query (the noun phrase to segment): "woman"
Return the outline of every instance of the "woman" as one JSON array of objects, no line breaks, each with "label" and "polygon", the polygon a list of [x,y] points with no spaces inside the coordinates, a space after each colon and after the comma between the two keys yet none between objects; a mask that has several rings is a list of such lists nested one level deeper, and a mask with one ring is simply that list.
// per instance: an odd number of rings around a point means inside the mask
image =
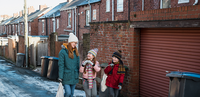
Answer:
[{"label": "woman", "polygon": [[96,59],[96,57],[98,50],[96,47],[95,49],[93,49],[88,52],[86,60],[83,61],[82,66],[81,66],[79,71],[82,73],[83,73],[83,88],[86,94],[86,97],[96,97],[97,95],[97,88],[96,81],[94,79],[96,78],[97,72],[99,72],[101,68],[99,67],[99,63]]},{"label": "woman", "polygon": [[73,97],[74,92],[76,84],[79,82],[79,54],[77,49],[76,46],[78,42],[78,38],[72,33],[70,33],[69,36],[68,43],[63,43],[62,48],[62,49],[59,53],[59,63],[58,61],[59,69],[59,78],[58,80],[63,84],[65,92],[64,96],[67,97]]}]

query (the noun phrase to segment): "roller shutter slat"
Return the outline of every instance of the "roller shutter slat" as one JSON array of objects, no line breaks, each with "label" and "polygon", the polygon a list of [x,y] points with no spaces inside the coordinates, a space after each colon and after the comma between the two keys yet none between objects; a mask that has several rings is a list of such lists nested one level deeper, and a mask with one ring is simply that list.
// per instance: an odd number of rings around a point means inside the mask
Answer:
[{"label": "roller shutter slat", "polygon": [[185,30],[177,29],[164,29],[166,30],[158,29],[141,29],[141,33],[140,54],[140,96],[143,97],[166,97],[168,96],[169,84],[169,78],[165,76],[167,75],[165,71],[178,71],[178,70],[186,72],[191,72],[200,73],[200,30],[198,29],[190,30],[192,29],[183,29]]}]

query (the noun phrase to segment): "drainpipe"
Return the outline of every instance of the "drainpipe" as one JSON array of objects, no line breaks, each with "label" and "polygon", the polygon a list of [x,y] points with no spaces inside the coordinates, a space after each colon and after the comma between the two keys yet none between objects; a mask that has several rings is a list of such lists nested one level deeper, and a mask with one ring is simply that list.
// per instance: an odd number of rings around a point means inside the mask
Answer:
[{"label": "drainpipe", "polygon": [[78,7],[73,8],[75,9],[75,36],[76,34],[76,18],[77,20],[76,15],[77,17],[76,8]]},{"label": "drainpipe", "polygon": [[90,8],[90,23],[91,21],[92,16],[91,13],[91,9],[90,0],[88,0]]},{"label": "drainpipe", "polygon": [[74,9],[72,7],[72,30],[74,34]]},{"label": "drainpipe", "polygon": [[55,12],[53,15],[54,19],[53,24],[53,31],[55,34]]},{"label": "drainpipe", "polygon": [[50,30],[51,24],[50,26],[51,21],[50,23],[50,17],[49,19],[49,34],[51,34],[51,30],[50,32],[51,28]]},{"label": "drainpipe", "polygon": [[[78,17],[78,24],[77,22],[78,26],[78,40],[79,38],[79,14]],[[78,14],[79,12],[79,6],[78,8]]]},{"label": "drainpipe", "polygon": [[198,0],[195,0],[195,3],[192,5],[196,5],[198,2]]},{"label": "drainpipe", "polygon": [[128,21],[130,21],[130,0],[128,0]]},{"label": "drainpipe", "polygon": [[[142,11],[144,11],[144,0],[142,0]],[[161,0],[161,1],[162,1],[163,0]]]},{"label": "drainpipe", "polygon": [[46,34],[48,37],[48,26],[47,21],[47,17],[45,17],[45,20],[46,24],[45,22],[46,26]]},{"label": "drainpipe", "polygon": [[114,21],[114,0],[112,0],[112,21]]}]

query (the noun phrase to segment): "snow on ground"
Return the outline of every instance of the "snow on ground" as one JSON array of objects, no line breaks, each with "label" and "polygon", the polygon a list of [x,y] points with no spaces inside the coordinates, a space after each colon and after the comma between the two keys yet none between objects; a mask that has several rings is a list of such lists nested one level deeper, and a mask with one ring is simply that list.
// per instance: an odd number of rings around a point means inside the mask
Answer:
[{"label": "snow on ground", "polygon": [[[54,94],[56,94],[58,89],[59,83],[57,82],[49,81],[41,79],[41,77],[34,77],[26,75],[20,75],[16,73],[14,72],[16,71],[7,71],[7,70],[11,68],[13,66],[8,65],[9,63],[7,65],[3,64],[0,65],[0,70],[2,71],[6,71],[6,72],[7,75],[11,75],[15,78],[25,79],[24,80],[23,82],[29,84],[33,84],[38,87],[48,91]],[[21,89],[16,86],[12,85],[12,87],[7,83],[1,83],[5,81],[10,81],[7,78],[0,75],[0,93],[6,94],[6,96],[1,95],[1,97],[30,97],[29,94],[23,93],[25,92],[21,90]],[[85,92],[81,90],[75,90],[74,93],[74,97],[86,97],[85,94]],[[3,61],[1,60],[0,60],[1,63]],[[23,95],[20,94],[22,93]]]}]

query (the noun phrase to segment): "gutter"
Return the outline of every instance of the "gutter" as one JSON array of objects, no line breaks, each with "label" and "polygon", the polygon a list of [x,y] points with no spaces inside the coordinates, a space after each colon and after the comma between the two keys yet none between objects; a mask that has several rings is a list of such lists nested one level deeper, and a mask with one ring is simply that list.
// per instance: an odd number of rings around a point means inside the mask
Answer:
[{"label": "gutter", "polygon": [[114,0],[112,0],[112,21],[114,21]]},{"label": "gutter", "polygon": [[197,5],[198,1],[199,0],[195,0],[195,3],[192,5]]},{"label": "gutter", "polygon": [[48,26],[47,21],[47,17],[45,18],[46,26],[46,35],[48,35]]},{"label": "gutter", "polygon": [[130,22],[130,0],[128,0],[128,19]]}]

